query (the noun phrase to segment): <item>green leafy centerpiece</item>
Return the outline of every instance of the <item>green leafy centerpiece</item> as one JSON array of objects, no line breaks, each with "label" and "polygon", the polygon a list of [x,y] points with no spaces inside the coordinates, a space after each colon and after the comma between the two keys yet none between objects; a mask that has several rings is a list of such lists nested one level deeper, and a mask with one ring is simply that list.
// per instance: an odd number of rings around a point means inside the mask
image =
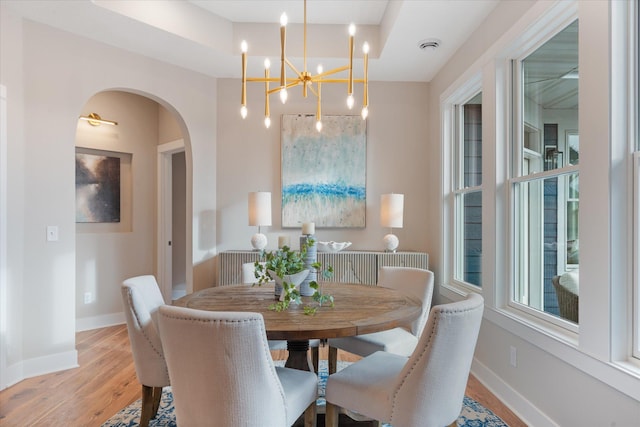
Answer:
[{"label": "green leafy centerpiece", "polygon": [[[278,300],[268,308],[278,311],[286,310],[292,302],[296,304],[302,304],[301,294],[298,285],[309,275],[309,270],[305,266],[305,258],[309,246],[314,244],[313,239],[308,239],[306,244],[301,245],[300,251],[292,250],[288,245],[273,251],[262,251],[261,260],[255,261],[255,276],[258,280],[256,284],[261,285],[273,279],[276,283],[275,295]],[[314,314],[318,307],[328,303],[333,307],[333,296],[322,294],[317,281],[313,280],[308,284],[314,291],[312,298],[319,305],[314,307],[310,306],[304,306],[305,314]],[[329,279],[333,273],[333,267],[323,268],[320,262],[315,262],[311,266],[318,274],[317,278]]]}]

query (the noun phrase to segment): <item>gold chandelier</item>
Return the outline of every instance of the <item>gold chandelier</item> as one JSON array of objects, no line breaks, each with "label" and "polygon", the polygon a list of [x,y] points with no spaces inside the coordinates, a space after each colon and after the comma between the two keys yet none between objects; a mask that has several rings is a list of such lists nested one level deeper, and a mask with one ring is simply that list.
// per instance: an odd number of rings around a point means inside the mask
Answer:
[{"label": "gold chandelier", "polygon": [[[247,77],[247,43],[243,40],[241,44],[242,56],[242,80],[241,103],[241,115],[243,119],[247,117],[246,94],[246,82],[260,82],[265,84],[265,117],[264,121],[266,128],[270,127],[269,95],[278,92],[283,105],[286,101],[288,96],[287,89],[301,85],[303,97],[307,97],[309,90],[317,97],[316,127],[319,132],[322,128],[321,115],[321,86],[325,83],[347,83],[347,105],[350,110],[354,106],[353,87],[354,83],[363,83],[363,103],[361,115],[365,120],[368,115],[368,60],[369,46],[367,42],[362,45],[363,53],[364,79],[357,79],[353,78],[353,63],[355,24],[350,24],[349,29],[349,64],[327,71],[323,71],[322,66],[318,66],[316,76],[307,71],[307,51],[306,47],[307,25],[306,0],[304,0],[304,14],[303,69],[301,73],[285,56],[287,14],[283,13],[280,20],[281,57],[280,62],[280,78],[270,78],[270,62],[267,57],[264,62],[265,70],[264,77]],[[343,71],[348,71],[348,78],[326,78]],[[293,71],[295,77],[286,77],[286,65]],[[270,82],[280,83],[277,87],[270,89]]]}]

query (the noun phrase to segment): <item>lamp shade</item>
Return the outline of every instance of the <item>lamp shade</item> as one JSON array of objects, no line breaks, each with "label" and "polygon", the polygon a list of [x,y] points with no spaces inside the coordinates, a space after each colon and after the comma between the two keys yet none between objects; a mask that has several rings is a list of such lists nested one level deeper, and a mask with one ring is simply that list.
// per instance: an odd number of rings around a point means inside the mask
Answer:
[{"label": "lamp shade", "polygon": [[248,210],[249,226],[272,226],[271,207],[271,192],[250,192],[248,199]]},{"label": "lamp shade", "polygon": [[382,227],[399,228],[403,228],[403,216],[404,194],[393,194],[385,194],[381,195],[381,206],[380,221]]}]

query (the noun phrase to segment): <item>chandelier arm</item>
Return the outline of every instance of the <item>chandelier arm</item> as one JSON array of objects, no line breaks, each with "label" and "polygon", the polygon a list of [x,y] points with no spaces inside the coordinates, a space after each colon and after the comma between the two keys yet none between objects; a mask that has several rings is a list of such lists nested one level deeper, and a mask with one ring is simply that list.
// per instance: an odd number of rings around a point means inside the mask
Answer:
[{"label": "chandelier arm", "polygon": [[262,82],[260,83],[269,82],[279,82],[280,80],[279,78],[275,78],[271,77],[270,78],[258,77],[247,77],[246,80],[248,82]]},{"label": "chandelier arm", "polygon": [[347,64],[346,66],[338,67],[321,73],[311,77],[313,78],[311,79],[315,79],[331,75],[348,70],[349,66]]},{"label": "chandelier arm", "polygon": [[301,76],[303,76],[289,60],[285,58],[286,65],[287,64],[290,68],[291,70],[295,72],[298,77],[298,79],[302,79],[303,77]]},{"label": "chandelier arm", "polygon": [[308,88],[312,93],[314,95],[317,97],[320,97],[320,84],[318,81],[318,91],[316,91],[312,85],[309,85]]},{"label": "chandelier arm", "polygon": [[[296,86],[302,83],[300,80],[296,80],[295,82],[290,83],[285,86],[284,89],[288,89]],[[272,89],[267,92],[269,94],[271,94],[279,92],[283,89],[283,87],[278,86],[278,87]]]},{"label": "chandelier arm", "polygon": [[[342,78],[344,79],[329,79],[311,80],[315,82],[330,83],[347,83],[350,81],[347,79]],[[365,79],[353,79],[353,83],[365,83]]]}]

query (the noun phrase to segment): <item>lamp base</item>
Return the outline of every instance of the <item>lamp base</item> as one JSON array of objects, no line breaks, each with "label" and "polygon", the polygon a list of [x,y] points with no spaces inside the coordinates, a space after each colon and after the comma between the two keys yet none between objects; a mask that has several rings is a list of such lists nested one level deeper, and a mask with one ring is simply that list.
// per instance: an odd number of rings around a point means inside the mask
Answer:
[{"label": "lamp base", "polygon": [[256,250],[263,250],[267,245],[267,238],[264,234],[260,233],[257,233],[252,236],[251,241],[252,247]]},{"label": "lamp base", "polygon": [[383,239],[383,246],[386,252],[395,252],[399,244],[399,239],[395,235],[390,233],[390,234],[385,235]]}]

